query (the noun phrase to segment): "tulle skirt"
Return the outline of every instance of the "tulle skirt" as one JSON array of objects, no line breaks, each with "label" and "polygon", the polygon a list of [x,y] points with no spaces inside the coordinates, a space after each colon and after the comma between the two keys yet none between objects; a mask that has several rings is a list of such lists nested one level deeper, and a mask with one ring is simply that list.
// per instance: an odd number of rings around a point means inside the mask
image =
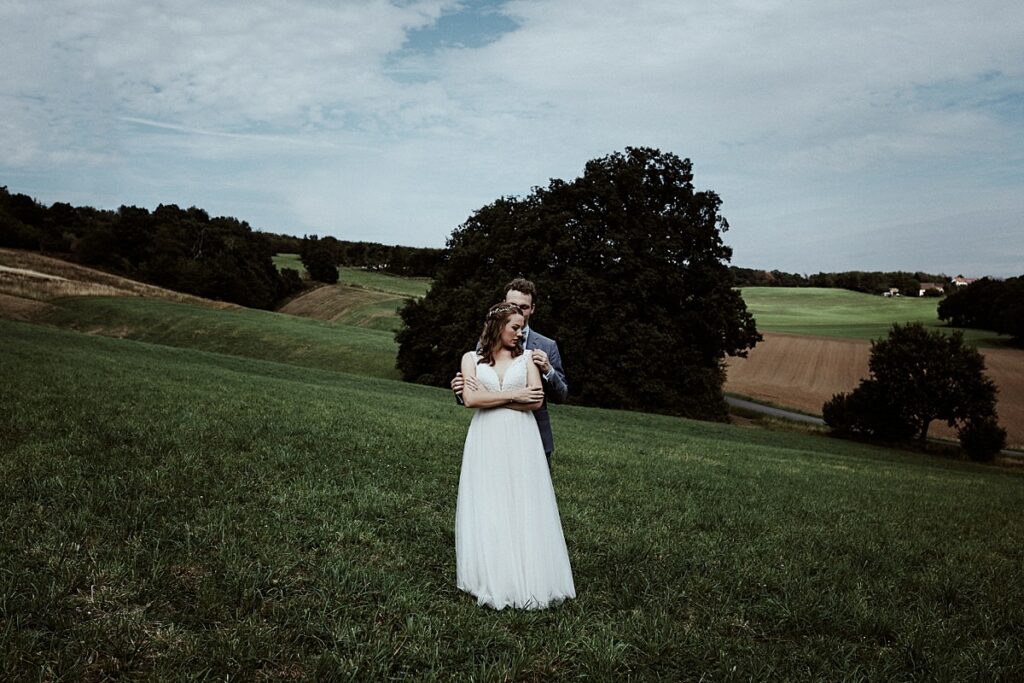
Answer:
[{"label": "tulle skirt", "polygon": [[532,413],[500,408],[477,411],[472,420],[465,443],[460,477],[455,525],[457,584],[460,589],[476,596],[478,604],[500,609],[508,606],[527,609],[541,609],[575,595],[574,583],[550,474],[536,422]]}]

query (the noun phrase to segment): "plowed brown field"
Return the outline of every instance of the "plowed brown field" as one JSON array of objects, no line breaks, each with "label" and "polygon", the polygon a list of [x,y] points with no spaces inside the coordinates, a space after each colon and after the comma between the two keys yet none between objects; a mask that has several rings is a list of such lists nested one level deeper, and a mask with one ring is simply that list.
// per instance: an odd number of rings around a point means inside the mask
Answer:
[{"label": "plowed brown field", "polygon": [[[751,351],[748,358],[730,358],[726,391],[819,415],[822,404],[836,392],[852,390],[862,378],[867,376],[870,341],[852,340],[773,333],[764,333],[764,341]],[[1008,349],[980,349],[985,356],[987,372],[999,388],[998,409],[1000,421],[1008,433],[1009,446],[1016,448],[1024,447],[1024,351]],[[930,434],[955,439],[955,432],[942,423],[932,423]]]}]

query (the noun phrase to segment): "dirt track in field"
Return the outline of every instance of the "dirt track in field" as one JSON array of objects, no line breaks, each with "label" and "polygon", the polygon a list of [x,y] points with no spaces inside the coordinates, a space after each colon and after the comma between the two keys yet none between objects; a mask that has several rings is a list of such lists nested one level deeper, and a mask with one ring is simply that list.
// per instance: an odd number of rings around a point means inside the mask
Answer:
[{"label": "dirt track in field", "polygon": [[[869,341],[839,339],[764,332],[764,339],[746,358],[730,358],[726,391],[810,413],[820,415],[822,404],[836,392],[852,390],[868,373]],[[1024,351],[1008,349],[980,349],[986,360],[987,372],[999,388],[998,411],[1001,425],[1007,430],[1009,445],[1016,448],[1024,447]],[[955,438],[955,432],[943,424],[933,423],[930,430],[932,435]]]}]

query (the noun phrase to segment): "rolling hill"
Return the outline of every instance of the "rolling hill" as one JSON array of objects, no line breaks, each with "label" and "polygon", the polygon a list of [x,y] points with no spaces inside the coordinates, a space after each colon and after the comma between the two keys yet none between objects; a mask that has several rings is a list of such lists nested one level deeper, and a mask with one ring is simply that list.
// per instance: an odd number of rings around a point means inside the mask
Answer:
[{"label": "rolling hill", "polygon": [[[144,339],[118,338],[44,325],[0,320],[2,474],[0,481],[0,623],[7,624],[0,649],[0,678],[17,679],[42,670],[55,679],[210,677],[364,679],[687,679],[1011,677],[1024,665],[1024,631],[1017,612],[1024,595],[1020,472],[879,448],[797,432],[765,430],[614,411],[554,405],[557,444],[554,479],[580,597],[544,613],[481,610],[454,587],[453,520],[461,444],[471,412],[454,405],[449,392],[338,369],[370,368],[352,355],[293,355],[270,360],[236,355],[243,348],[297,346],[297,334],[356,350],[373,331],[266,313],[257,315],[121,297],[87,299],[94,305],[67,313],[148,329],[161,318],[179,318]],[[244,338],[269,324],[257,345]]]}]

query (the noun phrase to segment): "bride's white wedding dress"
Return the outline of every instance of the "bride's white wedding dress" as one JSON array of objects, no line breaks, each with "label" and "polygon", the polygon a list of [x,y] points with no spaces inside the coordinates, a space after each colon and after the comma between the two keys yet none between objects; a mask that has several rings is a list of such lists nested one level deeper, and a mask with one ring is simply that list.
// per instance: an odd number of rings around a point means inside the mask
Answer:
[{"label": "bride's white wedding dress", "polygon": [[[530,609],[541,609],[561,600],[575,597],[574,583],[549,470],[537,424],[531,412],[502,408],[476,409],[466,437],[459,486],[455,527],[458,588],[476,596],[479,604],[501,609],[507,606]],[[527,352],[515,359],[501,380],[491,365],[477,364],[477,380],[486,391],[499,391],[527,386]]]}]

